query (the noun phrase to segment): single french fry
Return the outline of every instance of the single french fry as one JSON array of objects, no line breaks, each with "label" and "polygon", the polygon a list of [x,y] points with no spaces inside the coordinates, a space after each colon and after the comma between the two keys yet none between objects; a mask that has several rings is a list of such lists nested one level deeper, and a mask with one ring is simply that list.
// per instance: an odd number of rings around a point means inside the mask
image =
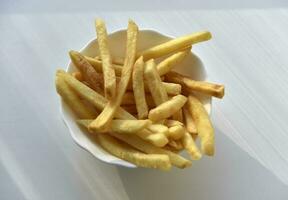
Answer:
[{"label": "single french fry", "polygon": [[164,102],[168,100],[168,96],[166,91],[163,85],[160,77],[156,70],[155,65],[155,63],[153,59],[147,61],[145,68],[144,75],[145,79],[145,83],[147,84],[154,101],[156,105],[159,105]]},{"label": "single french fry", "polygon": [[111,134],[118,139],[124,142],[141,151],[150,154],[161,154],[168,155],[172,164],[177,167],[180,168],[185,168],[191,166],[191,161],[188,160],[173,152],[157,147],[156,147],[149,143],[137,137],[133,136],[122,135],[111,132],[110,134]]},{"label": "single french fry", "polygon": [[135,64],[134,64],[132,76],[132,81],[134,96],[137,110],[138,118],[141,119],[147,118],[148,114],[148,107],[145,96],[144,81],[144,65],[143,58],[141,57],[138,59],[137,60]]},{"label": "single french fry", "polygon": [[138,151],[127,145],[128,144],[121,143],[111,136],[106,134],[98,134],[97,137],[100,145],[107,151],[113,155],[127,161],[132,163],[140,167],[153,168],[163,170],[168,170],[171,168],[171,164],[168,156],[167,155],[159,154],[145,154]]},{"label": "single french fry", "polygon": [[184,149],[184,147],[181,140],[173,140],[169,141],[168,145],[176,150],[180,151]]},{"label": "single french fry", "polygon": [[[92,65],[97,72],[102,73],[103,73],[102,65],[102,61],[97,59],[86,56],[85,55],[86,60]],[[121,76],[122,67],[121,65],[113,64],[112,65],[113,69],[114,67],[115,73],[117,76]]]},{"label": "single french fry", "polygon": [[[99,110],[103,110],[105,106],[108,102],[104,97],[93,90],[84,84],[79,81],[69,74],[62,70],[58,70],[57,72],[57,76],[62,77],[63,77],[65,81],[79,96],[87,101],[97,108]],[[163,134],[156,134],[146,129],[145,129],[138,132],[137,135],[143,139],[150,142],[151,143],[156,146],[161,147],[165,146],[168,142],[168,141],[167,137]],[[119,107],[115,113],[115,117],[119,119],[125,119],[136,120],[136,118],[132,115],[123,109],[123,108]]]},{"label": "single french fry", "polygon": [[224,95],[224,89],[225,89],[224,85],[221,85],[207,82],[201,81],[196,81],[189,78],[176,72],[169,71],[165,76],[168,81],[180,84],[186,89],[190,92],[196,91],[204,94],[213,96],[218,98],[222,98]]},{"label": "single french fry", "polygon": [[188,47],[196,43],[197,43],[211,39],[211,33],[206,31],[202,31],[204,32],[198,32],[188,35],[183,36],[169,41],[162,44],[160,44],[150,48],[138,53],[136,57],[143,56],[144,61],[154,58],[154,59],[180,50]]},{"label": "single french fry", "polygon": [[96,111],[94,111],[88,108],[80,99],[75,93],[67,84],[62,77],[57,77],[56,75],[55,86],[56,84],[56,89],[58,93],[69,107],[69,108],[73,110],[77,116],[78,117],[81,119],[85,118],[90,119],[92,119],[96,117],[97,115]]},{"label": "single french fry", "polygon": [[192,134],[197,134],[197,131],[196,126],[192,117],[188,109],[187,103],[185,106],[184,104],[183,110],[185,121],[185,125],[188,132]]},{"label": "single french fry", "polygon": [[156,68],[158,68],[157,69],[159,76],[162,76],[169,72],[174,66],[182,61],[191,50],[191,47],[188,47],[190,48],[178,52],[170,56],[159,63]]},{"label": "single french fry", "polygon": [[84,57],[83,55],[76,51],[70,51],[69,53],[71,60],[81,73],[86,83],[87,82],[91,88],[98,92],[102,91],[103,80],[102,75],[101,75],[97,72],[96,71]]},{"label": "single french fry", "polygon": [[73,72],[72,75],[73,77],[82,82],[83,80],[84,82],[84,78],[81,72],[79,71],[75,72]]},{"label": "single french fry", "polygon": [[214,130],[213,128],[207,112],[204,107],[202,103],[195,97],[191,95],[189,95],[187,104],[190,112],[195,123],[197,131],[201,141],[201,149],[204,154],[211,156],[214,154],[214,142],[215,144],[214,137]]},{"label": "single french fry", "polygon": [[[118,120],[112,120],[111,124],[109,128],[109,131],[112,131],[116,133],[123,134],[135,134],[140,131],[152,124],[153,123],[149,120],[120,120],[116,119]],[[88,128],[89,124],[94,120],[87,119],[77,120],[78,123],[83,126],[87,128]]]},{"label": "single french fry", "polygon": [[181,139],[184,135],[185,131],[185,128],[183,126],[179,125],[174,125],[176,126],[169,127],[168,134],[167,138],[168,137],[170,139],[177,140]]},{"label": "single french fry", "polygon": [[193,160],[198,160],[202,157],[201,153],[195,143],[191,135],[189,134],[191,133],[185,132],[183,139],[182,137],[182,142],[184,147],[190,155]]},{"label": "single french fry", "polygon": [[[109,125],[114,116],[116,111],[120,105],[122,101],[123,95],[124,95],[127,88],[128,84],[129,83],[132,71],[135,60],[136,52],[136,47],[138,31],[138,26],[131,20],[130,19],[128,23],[127,34],[126,55],[124,66],[123,66],[121,75],[121,79],[118,86],[117,91],[117,96],[108,103],[98,117],[89,125],[89,129],[96,131],[105,131]],[[103,60],[103,71],[104,69],[104,60],[102,55],[101,57]],[[116,78],[115,81],[116,83]]]},{"label": "single french fry", "polygon": [[[174,96],[180,94],[181,94],[181,92],[182,86],[179,84],[172,83],[166,82],[162,82],[162,84],[168,95]],[[147,85],[146,81],[144,82],[145,86],[145,91],[146,93],[150,91],[149,88],[148,83]],[[129,84],[127,88],[127,90],[132,91],[130,90],[134,90],[133,89],[132,85]],[[146,100],[148,101],[147,98]],[[147,97],[147,94],[146,95]]]},{"label": "single french fry", "polygon": [[105,97],[109,99],[111,99],[115,97],[116,93],[116,77],[114,68],[112,67],[112,63],[108,45],[108,39],[106,27],[104,21],[98,18],[95,22],[95,26],[97,35],[97,39],[101,58],[102,60],[102,67],[104,79],[104,89]]},{"label": "single french fry", "polygon": [[183,114],[182,109],[179,109],[174,115],[173,113],[172,119],[180,122],[183,122]]},{"label": "single french fry", "polygon": [[185,96],[181,95],[178,95],[171,98],[171,99],[163,103],[149,111],[148,118],[153,121],[156,122],[167,118],[171,116],[184,106],[185,102],[186,104],[187,99]]}]

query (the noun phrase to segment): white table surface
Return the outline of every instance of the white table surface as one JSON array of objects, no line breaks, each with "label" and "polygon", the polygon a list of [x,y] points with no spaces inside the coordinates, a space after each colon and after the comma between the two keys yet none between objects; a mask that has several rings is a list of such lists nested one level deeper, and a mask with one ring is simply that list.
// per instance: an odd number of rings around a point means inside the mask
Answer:
[{"label": "white table surface", "polygon": [[[286,99],[288,95],[288,39],[288,16],[287,1],[264,1],[259,7],[259,2],[247,5],[245,0],[235,4],[225,0],[218,4],[178,0],[165,2],[165,8],[159,0],[155,0],[149,4],[142,1],[92,1],[43,1],[4,1],[0,2],[0,194],[0,200],[20,199],[43,200],[61,199],[66,200],[89,199],[156,199],[208,199],[288,199],[288,104]],[[107,165],[97,160],[73,142],[59,112],[59,99],[54,88],[54,76],[56,68],[65,68],[68,61],[68,50],[73,49],[78,50],[88,41],[95,36],[93,21],[95,17],[103,17],[106,21],[110,32],[126,26],[128,17],[134,19],[141,28],[151,28],[170,35],[178,36],[198,30],[209,29],[213,34],[213,40],[196,46],[193,50],[201,59],[212,82],[224,83],[226,87],[226,95],[222,101],[214,99],[212,119],[216,129],[217,151],[215,158],[205,158],[195,163],[192,168],[185,170],[174,169],[169,173],[143,169],[129,169]]]}]

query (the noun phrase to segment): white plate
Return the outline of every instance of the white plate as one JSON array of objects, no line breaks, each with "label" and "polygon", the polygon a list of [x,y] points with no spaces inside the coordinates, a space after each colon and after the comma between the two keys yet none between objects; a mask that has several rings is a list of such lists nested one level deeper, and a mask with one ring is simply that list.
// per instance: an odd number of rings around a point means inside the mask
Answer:
[{"label": "white plate", "polygon": [[[72,136],[76,143],[88,151],[97,158],[102,161],[107,163],[133,168],[137,167],[136,166],[128,162],[122,160],[108,153],[99,146],[91,134],[80,128],[75,121],[75,117],[71,111],[65,103],[61,101],[61,109],[63,116],[64,121],[66,124]],[[175,66],[175,70],[192,78],[196,80],[206,80],[206,73],[202,63],[200,59],[195,55],[191,52],[182,62]],[[139,51],[140,50],[146,49],[152,46],[171,40],[171,37],[166,36],[155,31],[149,30],[143,30],[139,31],[137,47]],[[125,56],[126,38],[126,30],[120,30],[109,35],[109,46],[113,48],[110,49],[112,57],[121,57],[121,58]],[[81,51],[83,55],[94,57],[99,54],[97,41],[98,40],[94,39],[87,44]],[[197,95],[201,100],[204,104],[207,111],[210,115],[211,107],[211,98],[207,96],[202,96],[198,94]],[[68,64],[67,71],[72,72],[76,70],[75,66],[71,62]],[[156,62],[160,62],[160,59],[157,59]]]}]

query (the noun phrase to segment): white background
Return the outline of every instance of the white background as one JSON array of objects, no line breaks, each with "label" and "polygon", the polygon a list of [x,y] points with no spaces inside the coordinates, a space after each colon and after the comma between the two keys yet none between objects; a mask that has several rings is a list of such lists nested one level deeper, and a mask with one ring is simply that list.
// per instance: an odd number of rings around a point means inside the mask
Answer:
[{"label": "white background", "polygon": [[[166,199],[287,199],[288,195],[288,127],[287,123],[288,109],[287,99],[288,95],[288,60],[287,56],[288,48],[288,1],[254,1],[248,4],[248,0],[234,2],[226,0],[216,1],[186,1],[182,0],[172,1],[111,1],[48,1],[0,0],[0,7],[0,199],[27,199],[38,200],[65,199],[69,200],[84,199]],[[193,52],[200,57],[212,82],[218,82],[226,85],[226,95],[224,100],[213,100],[212,119],[216,129],[217,151],[215,158],[207,158],[195,163],[192,168],[185,170],[174,169],[168,173],[142,169],[128,169],[107,165],[97,160],[73,142],[61,118],[59,110],[59,99],[54,88],[54,74],[56,69],[66,67],[68,60],[67,52],[71,49],[79,50],[84,44],[95,36],[93,21],[95,17],[103,17],[110,32],[125,27],[128,18],[133,18],[141,28],[152,28],[169,35],[178,36],[199,30],[209,29],[215,37],[210,41],[194,47]]]}]

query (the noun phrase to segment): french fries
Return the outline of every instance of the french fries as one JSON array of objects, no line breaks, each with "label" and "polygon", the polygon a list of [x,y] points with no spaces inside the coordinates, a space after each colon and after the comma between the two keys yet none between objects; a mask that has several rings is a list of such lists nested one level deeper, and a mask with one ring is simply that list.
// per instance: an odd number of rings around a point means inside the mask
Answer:
[{"label": "french fries", "polygon": [[182,142],[184,147],[190,155],[193,160],[198,160],[202,157],[201,153],[195,143],[191,135],[187,132],[185,132],[183,139],[182,137]]},{"label": "french fries", "polygon": [[206,111],[202,103],[195,97],[191,95],[188,98],[188,107],[194,121],[197,129],[198,135],[200,137],[201,143],[201,149],[203,153],[210,156],[214,155],[214,130],[213,128],[207,112]]},{"label": "french fries", "polygon": [[[116,133],[123,134],[135,134],[140,131],[152,124],[153,123],[149,120],[112,120],[110,128],[109,132],[110,131],[112,131]],[[89,124],[94,120],[81,119],[83,120],[77,120],[77,123],[83,126],[88,128]]]},{"label": "french fries", "polygon": [[111,132],[110,134],[122,141],[143,152],[150,154],[161,154],[168,155],[172,164],[177,167],[180,168],[185,168],[191,166],[192,162],[188,160],[173,152],[166,150],[162,148],[156,147],[136,137],[132,136],[122,135]]},{"label": "french fries", "polygon": [[153,59],[152,59],[148,61],[147,61],[144,74],[146,84],[147,84],[154,101],[155,104],[158,105],[168,100],[168,96],[166,90],[165,90],[160,77],[156,70],[155,65],[155,63]]},{"label": "french fries", "polygon": [[134,65],[132,76],[133,89],[135,101],[139,119],[143,119],[147,117],[148,115],[148,106],[146,102],[144,84],[144,78],[143,80],[144,72],[144,64],[143,59],[141,56],[136,62]]},{"label": "french fries", "polygon": [[[97,72],[102,73],[103,73],[102,63],[103,62],[97,59],[86,56],[85,57],[85,58]],[[112,65],[113,69],[114,68],[116,76],[121,76],[122,67],[121,65],[113,64]]]},{"label": "french fries", "polygon": [[159,154],[145,154],[138,151],[134,149],[123,143],[121,143],[111,136],[110,135],[98,134],[97,136],[100,144],[103,148],[113,155],[141,167],[152,168],[163,170],[168,170],[171,168],[171,164],[168,156],[167,155]]},{"label": "french fries", "polygon": [[189,109],[187,105],[185,105],[183,109],[183,110],[185,121],[186,128],[189,133],[193,134],[197,134],[197,131],[196,126],[192,117],[188,109]]},{"label": "french fries", "polygon": [[72,89],[67,85],[62,77],[56,77],[55,83],[56,85],[56,89],[59,95],[63,98],[64,102],[68,104],[69,106],[75,113],[79,118],[86,119],[92,119],[96,117],[97,116],[97,112],[94,110],[88,109],[86,105],[82,102]]},{"label": "french fries", "polygon": [[208,40],[212,37],[210,32],[205,31],[203,32],[199,32],[173,39],[167,42],[150,48],[138,53],[137,56],[143,56],[144,61],[146,61],[150,59],[157,58],[180,50],[184,48],[186,48],[192,45],[193,44]]},{"label": "french fries", "polygon": [[92,87],[95,91],[100,92],[103,84],[102,76],[96,72],[96,71],[84,57],[79,52],[75,51],[70,51],[69,53],[71,60],[76,67],[81,71],[81,74],[86,82],[88,83],[90,87]]},{"label": "french fries", "polygon": [[116,77],[114,68],[112,67],[112,63],[108,45],[107,31],[106,28],[104,21],[98,18],[95,22],[95,26],[97,34],[97,39],[100,53],[102,62],[102,67],[104,79],[104,89],[105,97],[109,99],[111,99],[115,97],[116,93]]},{"label": "french fries", "polygon": [[[80,82],[62,70],[58,70],[57,72],[57,76],[62,77],[69,86],[81,97],[90,103],[94,106],[99,110],[103,110],[105,106],[108,102],[105,98],[84,84]],[[157,146],[161,147],[167,144],[168,141],[165,135],[161,134],[155,134],[150,131],[144,129],[136,134],[143,139],[148,141]],[[116,112],[115,117],[121,119],[126,119],[135,120],[136,118],[132,115],[120,107]]]},{"label": "french fries", "polygon": [[168,72],[165,77],[169,81],[180,84],[186,89],[190,92],[196,91],[204,94],[213,96],[218,98],[222,98],[224,95],[224,85],[215,84],[202,81],[195,81],[185,76],[175,72]]},{"label": "french fries", "polygon": [[[138,28],[136,24],[131,20],[129,20],[127,32],[127,33],[126,56],[123,68],[122,67],[121,78],[120,83],[119,83],[117,91],[117,96],[108,103],[98,117],[89,125],[89,129],[96,131],[105,131],[109,125],[109,124],[113,118],[116,111],[120,105],[124,94],[127,88],[131,75],[133,66],[135,61],[136,51],[136,45],[138,32]],[[105,81],[104,63],[104,59],[102,55],[101,57],[103,61],[103,71],[104,79]],[[115,84],[116,82],[116,77],[115,79]],[[96,24],[97,26],[97,21]]]},{"label": "french fries", "polygon": [[[90,135],[89,139],[95,138],[96,143],[109,153],[121,159],[132,163],[137,166],[162,170],[169,170],[172,165],[182,169],[191,166],[191,160],[199,160],[204,155],[214,155],[214,131],[208,115],[201,100],[192,95],[200,93],[220,98],[224,97],[224,86],[201,81],[196,81],[178,73],[171,71],[175,66],[185,59],[194,44],[211,39],[211,34],[207,32],[199,32],[174,39],[147,49],[137,52],[137,44],[140,44],[140,50],[143,37],[138,38],[138,26],[130,19],[128,23],[125,59],[124,57],[115,57],[109,52],[115,48],[111,43],[108,47],[108,36],[104,22],[99,18],[95,23],[98,45],[92,46],[98,48],[99,56],[88,57],[85,50],[82,54],[76,51],[69,51],[71,60],[78,70],[67,73],[62,70],[57,70],[55,83],[57,91],[65,103],[75,114],[75,122],[84,127]],[[179,155],[182,150],[186,150],[190,156],[190,160]],[[194,141],[199,136],[200,142],[200,151]],[[167,56],[158,63],[160,56]],[[122,55],[115,51],[115,55]]]},{"label": "french fries", "polygon": [[148,118],[153,121],[156,122],[167,118],[171,116],[184,106],[185,102],[186,104],[187,99],[185,96],[181,95],[176,95],[178,96],[175,96],[169,100],[161,104],[155,108],[149,111]]},{"label": "french fries", "polygon": [[176,52],[178,53],[173,54],[167,58],[165,59],[156,66],[159,76],[162,76],[169,72],[175,65],[183,60],[187,54],[191,51],[191,47],[189,47],[189,48],[182,51]]}]

